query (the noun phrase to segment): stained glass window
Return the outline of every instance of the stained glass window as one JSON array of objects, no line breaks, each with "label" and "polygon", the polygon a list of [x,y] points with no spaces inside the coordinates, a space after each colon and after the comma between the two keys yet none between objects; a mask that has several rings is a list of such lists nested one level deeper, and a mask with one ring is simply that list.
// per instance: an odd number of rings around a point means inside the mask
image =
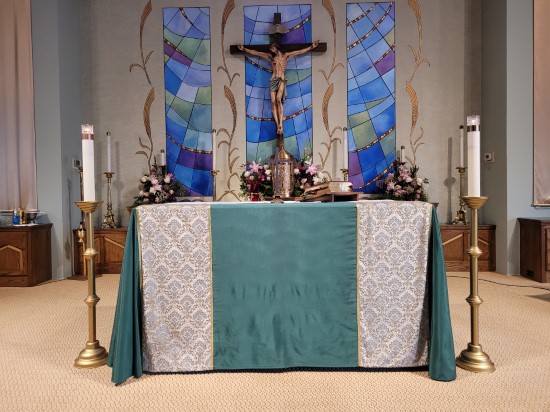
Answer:
[{"label": "stained glass window", "polygon": [[212,168],[212,127],[210,25],[209,8],[189,7],[191,8],[163,8],[164,40],[165,105],[166,121],[166,141],[167,167],[186,188],[190,196],[212,196],[212,177],[210,172]]},{"label": "stained glass window", "polygon": [[395,2],[348,3],[346,8],[347,26],[348,106],[348,137],[349,179],[357,191],[372,193],[377,191],[376,181],[388,173],[390,165],[395,159],[396,126],[395,97]]},{"label": "stained glass window", "polygon": [[[247,162],[269,159],[274,152],[276,140],[276,125],[273,119],[270,97],[269,80],[271,76],[271,66],[267,60],[251,56],[246,56],[245,70]],[[285,75],[287,82],[286,91],[287,95],[283,106],[284,114],[283,126],[286,150],[291,153],[298,159],[312,153],[312,87],[311,78],[312,66],[310,52],[288,59]],[[281,13],[281,21],[288,30],[282,37],[282,43],[311,43],[311,5],[287,5],[283,6],[244,6],[244,45],[270,44],[269,31],[273,24],[274,13]]]}]

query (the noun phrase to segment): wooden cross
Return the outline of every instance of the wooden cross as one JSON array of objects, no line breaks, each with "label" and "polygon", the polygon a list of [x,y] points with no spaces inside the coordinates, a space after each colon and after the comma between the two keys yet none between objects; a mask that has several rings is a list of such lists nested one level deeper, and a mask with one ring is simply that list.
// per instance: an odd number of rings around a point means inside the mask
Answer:
[{"label": "wooden cross", "polygon": [[[283,52],[289,52],[303,49],[311,45],[313,43],[285,44],[281,44],[283,31],[281,29],[281,13],[274,13],[274,17],[272,33],[272,43],[277,43]],[[269,44],[264,45],[247,45],[246,47],[249,49],[269,53]],[[327,49],[327,43],[319,43],[318,46],[311,51],[324,53]],[[242,54],[243,52],[238,49],[238,45],[230,45],[230,54]]]}]

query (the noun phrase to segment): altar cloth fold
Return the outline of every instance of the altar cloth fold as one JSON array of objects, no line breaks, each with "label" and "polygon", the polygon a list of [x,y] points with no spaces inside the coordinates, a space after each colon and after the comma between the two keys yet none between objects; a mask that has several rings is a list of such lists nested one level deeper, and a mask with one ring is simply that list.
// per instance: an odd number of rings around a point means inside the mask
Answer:
[{"label": "altar cloth fold", "polygon": [[[456,372],[444,261],[437,215],[428,208],[418,205],[416,209],[427,223],[426,256],[419,259],[417,264],[425,272],[410,281],[405,280],[408,264],[388,266],[394,280],[386,282],[384,276],[379,276],[377,289],[399,289],[404,298],[400,309],[386,319],[379,313],[376,319],[377,331],[397,323],[397,330],[387,335],[378,333],[376,344],[392,348],[386,358],[368,358],[370,337],[361,335],[373,317],[359,287],[361,266],[358,261],[358,234],[373,229],[362,227],[358,219],[362,208],[377,212],[376,202],[366,206],[360,203],[343,202],[330,204],[204,204],[193,210],[194,205],[171,204],[141,207],[132,213],[124,258],[109,357],[113,382],[120,383],[132,376],[139,377],[144,370],[153,372],[260,369],[276,369],[298,367],[402,367],[428,365],[430,378],[445,381],[456,379]],[[163,255],[161,246],[166,243],[158,230],[171,230],[171,259]],[[401,207],[411,208],[411,202],[393,202],[388,210],[401,211]],[[411,316],[421,316],[417,332],[400,320],[416,322]],[[403,288],[418,289],[419,296],[416,303]],[[145,216],[165,216],[163,227]],[[149,239],[141,236],[150,229]],[[144,290],[139,289],[142,274]],[[147,242],[155,246],[148,249]],[[416,259],[414,252],[409,258]]]}]

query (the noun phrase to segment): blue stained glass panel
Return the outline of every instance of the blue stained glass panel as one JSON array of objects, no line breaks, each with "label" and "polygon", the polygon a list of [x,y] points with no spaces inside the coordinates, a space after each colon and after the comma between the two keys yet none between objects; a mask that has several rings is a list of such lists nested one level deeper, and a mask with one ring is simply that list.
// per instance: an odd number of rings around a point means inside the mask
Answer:
[{"label": "blue stained glass panel", "polygon": [[[250,56],[247,56],[245,65],[246,119],[247,162],[258,161],[260,157],[264,160],[275,152],[276,126],[273,118],[270,98],[269,81],[271,77],[271,66],[267,60]],[[283,124],[285,143],[285,148],[299,160],[304,156],[312,153],[311,89],[311,74],[312,68],[310,52],[288,60],[285,76],[289,81],[287,85],[287,99],[283,105],[284,117]],[[311,5],[264,6],[244,6],[244,41],[246,45],[270,43],[269,31],[273,24],[274,13],[281,13],[281,21],[290,30],[282,36],[282,43],[311,43]],[[289,79],[295,79],[293,84]]]},{"label": "blue stained glass panel", "polygon": [[212,126],[210,45],[210,21],[209,8],[199,7],[163,8],[164,43],[165,65],[164,69],[166,101],[166,139],[167,169],[183,184],[190,196],[212,196],[212,188]]},{"label": "blue stained glass panel", "polygon": [[[348,142],[349,178],[354,186],[354,190],[369,193],[377,192],[376,182],[389,172],[389,167],[395,159],[395,134],[396,124],[395,101],[395,45],[383,36],[395,28],[395,2],[365,2],[363,3],[348,3],[346,7],[347,29],[348,91]],[[358,120],[364,122],[367,119],[372,119],[372,128],[369,121],[355,127]]]}]

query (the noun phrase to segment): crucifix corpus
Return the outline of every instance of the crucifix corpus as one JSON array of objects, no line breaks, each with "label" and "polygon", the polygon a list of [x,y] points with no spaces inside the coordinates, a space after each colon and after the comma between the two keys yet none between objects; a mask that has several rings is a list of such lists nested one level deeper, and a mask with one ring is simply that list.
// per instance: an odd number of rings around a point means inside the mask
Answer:
[{"label": "crucifix corpus", "polygon": [[272,43],[268,45],[251,45],[246,47],[240,44],[230,46],[230,54],[243,53],[263,58],[269,61],[271,65],[272,73],[269,83],[272,112],[276,127],[277,138],[276,145],[276,153],[274,157],[275,169],[275,180],[274,195],[275,199],[282,197],[290,197],[293,188],[292,175],[294,158],[284,150],[284,136],[283,125],[284,115],[283,106],[286,95],[286,82],[285,73],[288,59],[310,51],[325,52],[327,48],[326,43],[315,42],[302,44],[281,44],[282,35],[288,31],[281,22],[281,13],[274,13],[274,23],[270,31]]}]

